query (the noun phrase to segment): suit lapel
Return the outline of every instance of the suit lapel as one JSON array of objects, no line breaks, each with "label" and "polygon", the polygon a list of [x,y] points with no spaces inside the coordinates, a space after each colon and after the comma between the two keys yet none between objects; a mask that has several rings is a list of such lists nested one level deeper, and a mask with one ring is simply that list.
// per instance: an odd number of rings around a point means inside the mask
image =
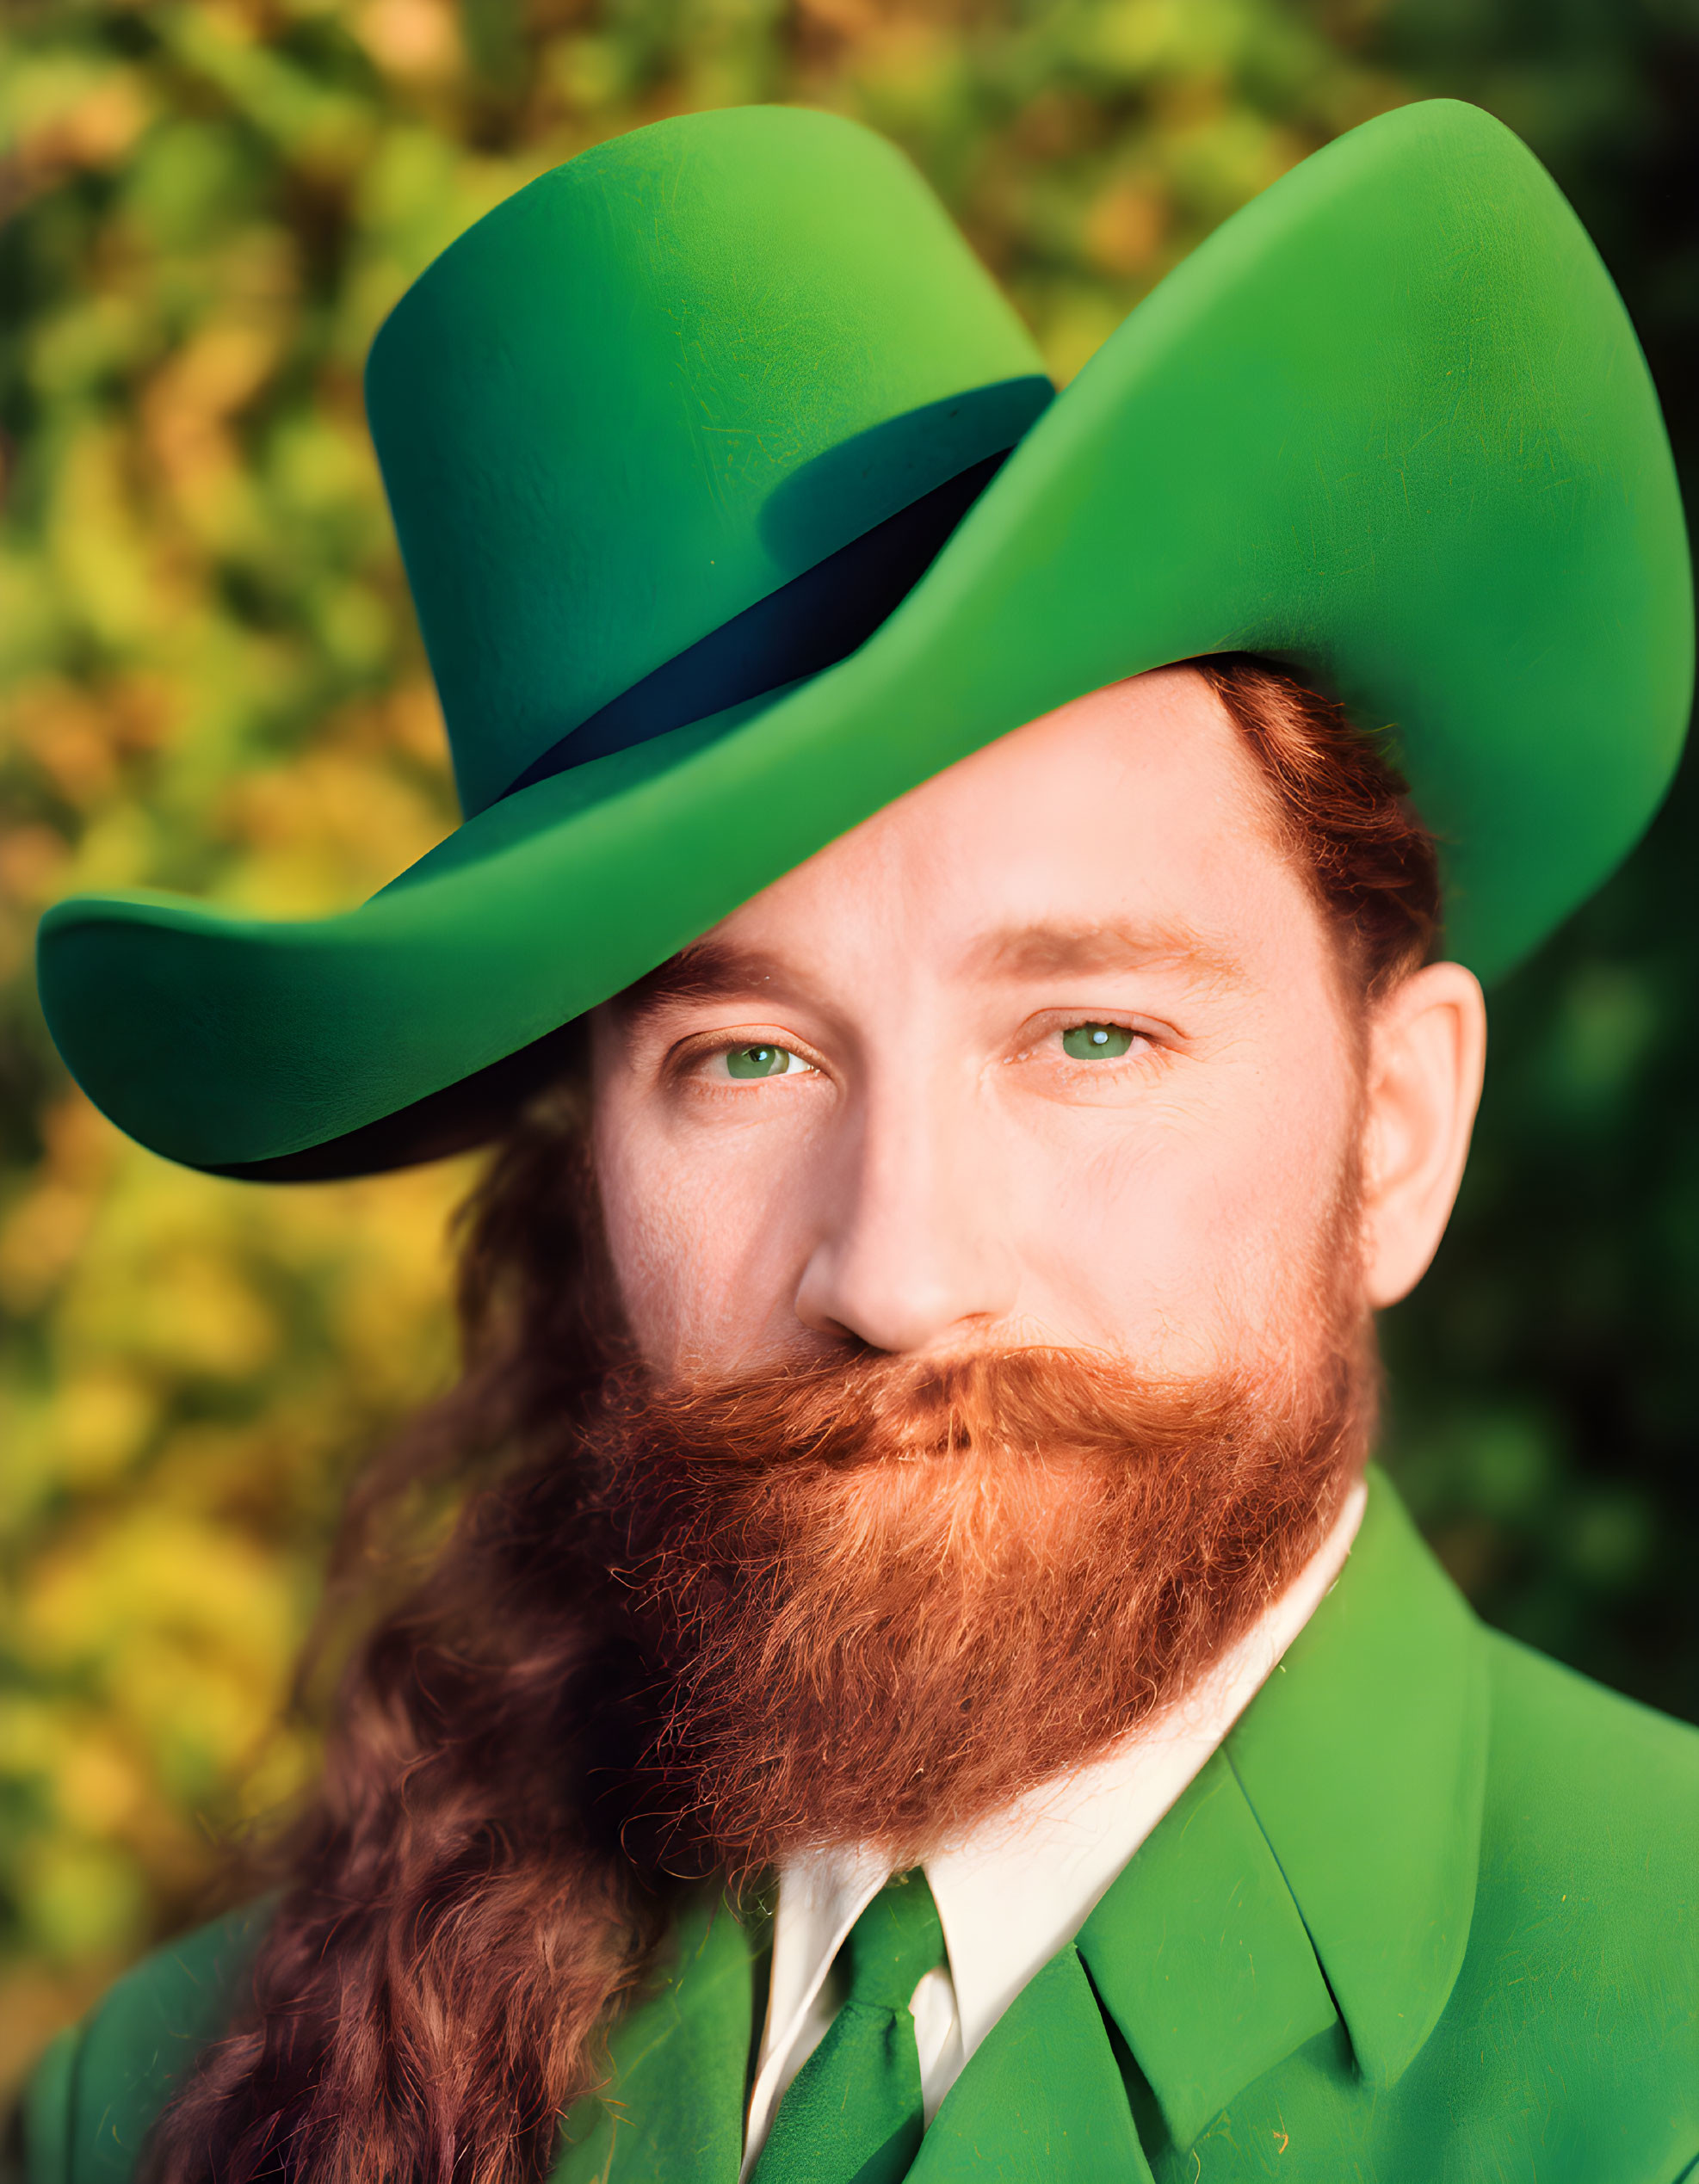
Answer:
[{"label": "suit lapel", "polygon": [[1435,2028],[1461,1971],[1473,1911],[1486,1784],[1488,1735],[1486,1657],[1479,1622],[1428,1551],[1386,1479],[1371,1471],[1368,1506],[1344,1572],[1229,1738],[1225,1749],[1301,1912],[1346,2026],[1358,2073],[1376,2087],[1395,2084]]},{"label": "suit lapel", "polygon": [[610,2039],[610,2087],[605,2096],[588,2096],[570,2112],[550,2184],[736,2184],[741,2160],[744,2117],[756,1997],[753,1938],[722,1901],[711,1899],[688,1907],[677,1922],[672,1965],[658,1991],[615,2026]]},{"label": "suit lapel", "polygon": [[1219,1751],[1106,1895],[1081,1932],[1077,1946],[1101,1998],[1149,2082],[1173,2144],[1185,2148],[1238,2090],[1337,2021],[1337,2013],[1297,1907],[1227,1760]]},{"label": "suit lapel", "polygon": [[1031,1981],[983,2040],[942,2104],[908,2174],[908,2184],[980,2184],[989,2176],[1004,2184],[1103,2184],[1107,2179],[1150,2184],[1150,2172],[1136,2136],[1122,2075],[1111,2047],[1101,2011],[1076,1949],[1068,1946]]},{"label": "suit lapel", "polygon": [[1377,2087],[1393,2083],[1430,2035],[1461,1965],[1473,1902],[1486,1767],[1485,1669],[1478,1625],[1419,1539],[1386,1480],[1371,1472],[1368,1504],[1346,1569],[1222,1747],[1138,1853],[1083,1928],[1077,1945],[1097,1991],[1149,2083],[1173,2144],[1186,2149],[1240,2089],[1342,2019],[1359,2076]]}]

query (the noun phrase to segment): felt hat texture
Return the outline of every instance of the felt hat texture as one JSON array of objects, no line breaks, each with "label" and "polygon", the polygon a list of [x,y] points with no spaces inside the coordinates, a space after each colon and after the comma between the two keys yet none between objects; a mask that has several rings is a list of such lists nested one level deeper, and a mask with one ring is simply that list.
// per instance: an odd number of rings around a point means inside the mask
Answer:
[{"label": "felt hat texture", "polygon": [[368,416],[452,746],[464,823],[366,904],[316,921],[267,921],[154,892],[73,898],[43,920],[37,967],[49,1027],[79,1084],[120,1127],[169,1158],[221,1173],[279,1180],[368,1172],[477,1143],[559,1064],[564,1029],[864,817],[992,739],[1089,690],[1177,659],[1232,650],[1269,654],[1339,695],[1364,729],[1387,727],[1444,860],[1449,950],[1490,979],[1514,966],[1622,861],[1654,812],[1677,760],[1692,689],[1692,595],[1680,500],[1657,401],[1626,312],[1586,236],[1545,171],[1511,133],[1477,108],[1436,100],[1384,114],[1307,158],[1229,220],[1158,287],[1059,397],[1022,326],[915,170],[874,133],[824,113],[760,107],[673,119],[596,147],[522,189],[448,247],[380,330],[367,370]]}]

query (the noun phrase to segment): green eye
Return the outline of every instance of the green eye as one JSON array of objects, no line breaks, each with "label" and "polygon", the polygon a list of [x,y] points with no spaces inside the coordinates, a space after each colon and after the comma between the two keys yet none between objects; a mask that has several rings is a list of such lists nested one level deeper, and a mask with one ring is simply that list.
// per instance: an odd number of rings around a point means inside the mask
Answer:
[{"label": "green eye", "polygon": [[768,1045],[752,1045],[728,1051],[725,1056],[726,1070],[731,1077],[740,1079],[757,1079],[788,1073],[797,1058],[788,1050]]},{"label": "green eye", "polygon": [[1134,1034],[1128,1027],[1103,1023],[1085,1023],[1066,1029],[1061,1036],[1065,1051],[1071,1058],[1084,1059],[1109,1058],[1123,1056],[1129,1051]]}]

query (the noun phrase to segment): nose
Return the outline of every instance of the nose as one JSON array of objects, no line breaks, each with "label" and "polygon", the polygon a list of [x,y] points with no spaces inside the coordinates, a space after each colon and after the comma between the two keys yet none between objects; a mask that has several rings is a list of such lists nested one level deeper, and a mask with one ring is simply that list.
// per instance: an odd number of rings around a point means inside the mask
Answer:
[{"label": "nose", "polygon": [[868,1088],[861,1099],[837,1169],[825,1175],[825,1231],[807,1260],[794,1304],[802,1325],[835,1339],[851,1338],[885,1353],[905,1355],[945,1350],[984,1332],[1011,1313],[1015,1301],[1015,1257],[998,1230],[1003,1199],[995,1167],[977,1129],[968,1089],[945,1083],[926,1087],[913,1076]]}]

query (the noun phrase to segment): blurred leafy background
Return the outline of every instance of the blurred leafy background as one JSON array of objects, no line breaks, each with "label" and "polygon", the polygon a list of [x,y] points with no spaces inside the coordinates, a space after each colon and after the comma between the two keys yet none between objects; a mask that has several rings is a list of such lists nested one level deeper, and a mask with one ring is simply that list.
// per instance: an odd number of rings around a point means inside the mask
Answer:
[{"label": "blurred leafy background", "polygon": [[[452,1372],[442,1231],[466,1165],[344,1185],[263,1190],[182,1174],[120,1141],[67,1083],[40,1022],[28,965],[35,916],[71,888],[165,885],[269,913],[328,911],[378,886],[454,823],[439,724],[363,431],[359,370],[372,331],[402,287],[465,224],[534,174],[607,135],[676,111],[750,100],[794,100],[858,114],[901,141],[942,190],[1066,378],[1208,229],[1312,148],[1381,109],[1437,89],[1479,101],[1522,132],[1570,190],[1634,311],[1690,478],[1699,260],[1699,13],[1695,0],[12,0],[6,23],[1,392],[7,497],[0,565],[0,2084],[136,1952],[195,1915],[226,1830],[295,1784],[311,1754],[277,1715],[343,1484],[372,1441]],[[1392,1458],[1439,1550],[1488,1616],[1569,1661],[1673,1712],[1699,1712],[1691,1354],[1699,1286],[1695,777],[1690,768],[1646,845],[1607,891],[1497,996],[1492,1081],[1464,1203],[1434,1274],[1391,1322]]]}]

